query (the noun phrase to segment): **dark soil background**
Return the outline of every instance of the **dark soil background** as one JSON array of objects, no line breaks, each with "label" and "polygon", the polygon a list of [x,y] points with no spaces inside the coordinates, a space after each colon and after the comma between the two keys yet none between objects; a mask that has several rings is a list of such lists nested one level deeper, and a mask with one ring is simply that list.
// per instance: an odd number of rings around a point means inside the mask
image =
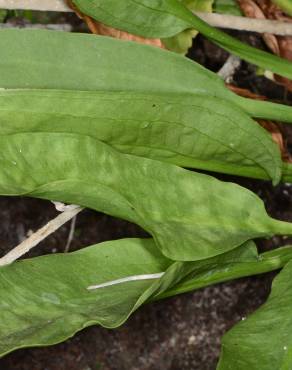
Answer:
[{"label": "dark soil background", "polygon": [[[266,300],[274,273],[261,276],[243,279],[211,287],[144,306],[130,318],[126,324],[115,330],[109,330],[99,327],[92,327],[84,330],[66,342],[52,347],[21,350],[15,352],[0,360],[0,370],[137,370],[215,370],[220,350],[220,339],[225,332],[256,309]],[[52,204],[45,201],[30,199],[0,197],[0,254],[2,255],[26,237],[30,230],[36,230],[58,214]],[[146,236],[145,232],[134,225],[86,209],[78,216],[74,238],[70,251],[99,242],[127,237]],[[274,188],[267,182],[244,179],[227,176],[217,176],[226,181],[234,181],[253,190],[265,201],[268,212],[275,218],[292,221],[292,187],[288,184],[283,184]],[[234,84],[266,96],[275,101],[291,104],[292,98],[283,88],[261,77],[256,77],[256,68],[243,62],[241,67],[234,77]],[[227,53],[212,45],[202,37],[198,37],[188,56],[213,70],[218,71],[228,57]],[[68,237],[70,225],[66,225],[32,251],[28,257],[63,251]],[[271,240],[258,242],[260,250],[266,250],[289,243],[289,239],[276,237]],[[254,34],[238,33],[235,35],[255,46],[264,48],[260,38]],[[72,15],[62,15],[61,20],[71,21],[78,29],[83,29],[81,23]],[[292,128],[282,126],[288,141],[288,146],[292,147]],[[20,23],[24,20],[20,17],[11,20]]]}]

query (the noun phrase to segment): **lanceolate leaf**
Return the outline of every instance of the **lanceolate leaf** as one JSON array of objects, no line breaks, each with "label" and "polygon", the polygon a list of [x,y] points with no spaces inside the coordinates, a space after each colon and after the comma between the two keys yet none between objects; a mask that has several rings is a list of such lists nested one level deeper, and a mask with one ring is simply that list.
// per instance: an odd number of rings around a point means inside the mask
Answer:
[{"label": "lanceolate leaf", "polygon": [[[0,304],[2,319],[0,323],[0,357],[14,349],[30,346],[55,344],[66,339],[77,331],[89,325],[98,324],[112,329],[122,324],[133,311],[150,299],[166,291],[181,280],[188,271],[199,270],[201,266],[228,266],[247,263],[256,259],[256,248],[252,242],[242,246],[216,259],[195,264],[179,264],[181,269],[176,268],[177,263],[168,260],[158,252],[152,239],[125,239],[116,241],[102,243],[70,254],[62,254],[46,256],[18,262],[6,267],[0,268],[0,290],[1,300]],[[183,265],[189,266],[183,272]],[[97,288],[100,283],[104,285]]]},{"label": "lanceolate leaf", "polygon": [[[44,256],[18,262],[0,269],[1,320],[0,325],[0,357],[16,349],[31,346],[49,345],[61,342],[87,326],[97,324],[110,328],[121,325],[136,309],[147,301],[195,289],[218,282],[280,268],[292,255],[291,248],[280,249],[277,253],[277,259],[257,257],[255,245],[250,242],[222,256],[194,263],[173,263],[160,254],[152,240],[132,239],[125,239],[99,244],[73,253]],[[267,259],[270,263],[267,270]]]},{"label": "lanceolate leaf", "polygon": [[276,234],[292,234],[292,224],[274,220],[267,215],[262,202],[255,194],[235,184],[221,182],[209,176],[188,171],[176,166],[162,162],[120,153],[103,143],[90,137],[73,134],[47,133],[28,133],[0,135],[1,170],[0,175],[0,195],[25,195],[82,205],[138,224],[152,234],[157,245],[165,255],[172,259],[181,261],[205,259],[223,253],[240,245],[249,239]]},{"label": "lanceolate leaf", "polygon": [[[15,30],[0,30],[0,48],[6,52],[1,55],[0,66],[0,87],[7,88],[23,88],[89,90],[99,90],[145,92],[184,93],[198,93],[230,99],[236,96],[225,87],[223,81],[216,75],[194,62],[182,56],[167,51],[141,44],[101,36],[39,30]],[[12,47],[12,41],[18,44],[21,48]]]},{"label": "lanceolate leaf", "polygon": [[279,149],[268,133],[237,107],[222,99],[197,95],[152,94],[108,92],[57,91],[50,90],[2,90],[0,94],[0,135],[24,132],[45,132],[74,133],[93,137],[109,144],[122,152],[161,160],[182,166],[235,174],[267,178],[275,183],[280,180],[282,166]]},{"label": "lanceolate leaf", "polygon": [[292,302],[292,262],[289,262],[282,272],[276,278],[272,287],[272,292],[267,302],[246,320],[239,323],[228,333],[223,338],[221,358],[217,370],[244,370],[248,369],[253,370],[272,370],[276,369],[283,370],[288,370],[292,368],[292,316],[291,312]]},{"label": "lanceolate leaf", "polygon": [[[191,93],[222,98],[239,105],[248,113],[256,117],[292,122],[292,108],[287,106],[256,101],[239,97],[228,90],[221,79],[215,74],[207,70],[198,64],[176,54],[145,45],[92,35],[76,34],[39,30],[0,30],[0,50],[3,50],[0,61],[0,87],[9,88],[54,89],[85,90],[98,90],[166,93]],[[13,47],[14,43],[22,47]]]},{"label": "lanceolate leaf", "polygon": [[0,333],[0,356],[18,348],[34,346],[55,344],[68,338],[86,326],[97,324],[112,328],[121,325],[127,318],[135,306],[139,298],[143,302],[142,296],[151,286],[155,280],[147,279],[109,286],[105,288],[89,290],[89,286],[135,275],[156,274],[166,271],[171,262],[159,253],[152,240],[126,239],[99,244],[70,254],[50,255],[14,263],[8,266],[0,268],[0,306],[1,310]]},{"label": "lanceolate leaf", "polygon": [[264,52],[244,44],[236,39],[210,26],[192,13],[178,0],[166,0],[162,1],[152,0],[73,0],[76,6],[86,14],[110,26],[145,37],[162,38],[174,36],[180,32],[190,28],[194,28],[220,46],[234,54],[239,56],[248,61],[288,78],[292,78],[292,67],[291,62]]}]

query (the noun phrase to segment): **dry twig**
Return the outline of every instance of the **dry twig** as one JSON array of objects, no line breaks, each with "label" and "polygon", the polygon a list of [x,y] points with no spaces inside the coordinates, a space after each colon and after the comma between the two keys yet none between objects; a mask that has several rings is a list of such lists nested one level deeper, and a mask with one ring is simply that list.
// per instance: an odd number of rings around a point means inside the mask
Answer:
[{"label": "dry twig", "polygon": [[[287,36],[292,35],[292,27],[291,23],[283,21],[279,21],[264,19],[251,19],[242,17],[223,14],[207,13],[202,13],[200,12],[196,14],[208,23],[213,26],[221,28],[234,29],[262,33],[271,33],[277,35]],[[0,0],[0,9],[27,9],[43,11],[51,11],[70,12],[72,11],[63,0]]]},{"label": "dry twig", "polygon": [[10,264],[28,252],[42,241],[51,234],[53,233],[62,226],[77,215],[77,214],[83,210],[83,208],[78,206],[70,206],[69,208],[65,209],[65,211],[59,215],[54,219],[48,222],[47,224],[21,243],[10,251],[4,257],[0,258],[0,266],[4,266]]}]

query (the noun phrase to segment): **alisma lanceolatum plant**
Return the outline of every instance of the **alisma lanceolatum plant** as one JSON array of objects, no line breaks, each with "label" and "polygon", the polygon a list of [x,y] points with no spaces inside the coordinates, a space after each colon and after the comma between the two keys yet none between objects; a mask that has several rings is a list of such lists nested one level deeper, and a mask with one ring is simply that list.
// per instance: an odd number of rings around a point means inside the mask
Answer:
[{"label": "alisma lanceolatum plant", "polygon": [[[88,325],[98,324],[111,328],[120,325],[142,304],[216,283],[287,267],[276,280],[270,300],[253,316],[226,335],[218,369],[224,370],[236,365],[236,369],[258,369],[257,352],[263,357],[261,369],[290,368],[291,334],[280,322],[290,327],[290,285],[292,247],[285,247],[259,255],[252,239],[276,235],[292,235],[292,225],[268,217],[261,200],[253,193],[235,184],[219,181],[211,176],[189,170],[199,169],[270,180],[275,184],[292,179],[292,168],[281,160],[280,150],[269,134],[252,119],[265,118],[292,123],[292,107],[242,98],[229,91],[215,74],[179,55],[144,45],[95,36],[44,31],[0,30],[0,48],[4,51],[0,63],[0,178],[0,194],[28,196],[82,205],[138,224],[150,234],[150,239],[127,239],[107,242],[72,253],[47,256],[22,261],[0,268],[0,355],[5,354],[17,348],[58,343]],[[94,1],[74,0],[82,11],[107,24],[147,37],[170,37],[186,29],[194,27],[218,44],[248,60],[288,77],[292,77],[292,68],[289,63],[244,45],[207,25],[191,14],[179,1]],[[263,351],[268,347],[272,348],[271,356]],[[284,340],[275,345],[280,335]],[[260,350],[263,339],[266,347]]]}]

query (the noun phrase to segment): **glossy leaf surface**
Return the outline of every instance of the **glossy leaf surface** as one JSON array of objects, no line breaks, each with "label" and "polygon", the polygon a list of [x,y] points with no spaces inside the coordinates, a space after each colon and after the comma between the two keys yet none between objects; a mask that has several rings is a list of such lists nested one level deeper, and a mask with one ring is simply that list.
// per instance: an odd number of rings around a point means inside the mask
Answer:
[{"label": "glossy leaf surface", "polygon": [[147,280],[133,281],[95,290],[88,290],[88,286],[133,275],[161,273],[167,269],[171,262],[160,254],[152,240],[126,239],[104,243],[84,249],[74,253],[50,255],[18,262],[8,266],[0,268],[0,304],[1,310],[0,333],[0,356],[15,349],[24,347],[55,344],[68,338],[86,326],[98,324],[108,327],[115,327],[121,324],[128,316],[134,308],[139,298],[144,301],[142,297],[152,284],[154,280]]},{"label": "glossy leaf surface", "polygon": [[[73,253],[44,256],[15,263],[9,266],[0,268],[0,279],[1,309],[2,319],[0,323],[0,356],[21,347],[55,344],[66,339],[77,331],[89,325],[98,324],[110,328],[121,325],[133,311],[151,298],[163,293],[180,281],[182,277],[177,272],[176,263],[172,263],[158,252],[152,239],[125,239],[116,241],[102,243]],[[255,245],[251,243],[241,247],[217,259],[212,259],[212,265],[234,265],[250,261],[256,258]],[[196,264],[188,265],[185,271],[195,271],[202,265],[210,265],[207,261]],[[93,285],[112,282],[112,285],[97,289],[87,289]],[[115,284],[116,279],[134,278],[141,279]],[[162,278],[154,278],[153,274],[165,273]],[[180,263],[180,274],[183,267]]]},{"label": "glossy leaf surface", "polygon": [[265,178],[272,179],[275,184],[280,180],[282,166],[279,149],[268,133],[238,108],[221,99],[196,95],[152,94],[131,93],[36,90],[2,90],[0,94],[0,135],[24,132],[40,132],[73,133],[90,136],[109,144],[122,152],[165,161],[182,166],[242,175],[253,176],[260,174]]},{"label": "glossy leaf surface", "polygon": [[[54,344],[66,339],[87,326],[97,324],[110,328],[121,325],[139,306],[151,300],[188,291],[212,284],[251,274],[263,272],[269,259],[269,270],[280,268],[292,256],[291,247],[277,251],[277,259],[272,262],[272,257],[258,257],[255,245],[251,242],[221,256],[208,260],[189,263],[171,262],[158,252],[152,239],[125,239],[100,244],[86,248],[74,253],[50,255],[22,261],[0,268],[1,319],[0,326],[0,356],[19,348]],[[108,283],[113,284],[89,291],[88,286]],[[116,283],[116,279],[124,279],[124,282]],[[161,278],[155,276],[164,272]]]},{"label": "glossy leaf surface", "polygon": [[221,182],[213,177],[188,171],[174,165],[144,158],[120,153],[103,143],[90,137],[73,134],[47,133],[37,133],[31,132],[0,136],[1,169],[0,176],[0,195],[24,195],[82,205],[138,224],[152,235],[157,245],[167,257],[182,261],[204,259],[223,253],[236,247],[250,239],[277,234],[292,234],[292,224],[274,220],[267,215],[262,201],[253,193],[235,184]]}]

